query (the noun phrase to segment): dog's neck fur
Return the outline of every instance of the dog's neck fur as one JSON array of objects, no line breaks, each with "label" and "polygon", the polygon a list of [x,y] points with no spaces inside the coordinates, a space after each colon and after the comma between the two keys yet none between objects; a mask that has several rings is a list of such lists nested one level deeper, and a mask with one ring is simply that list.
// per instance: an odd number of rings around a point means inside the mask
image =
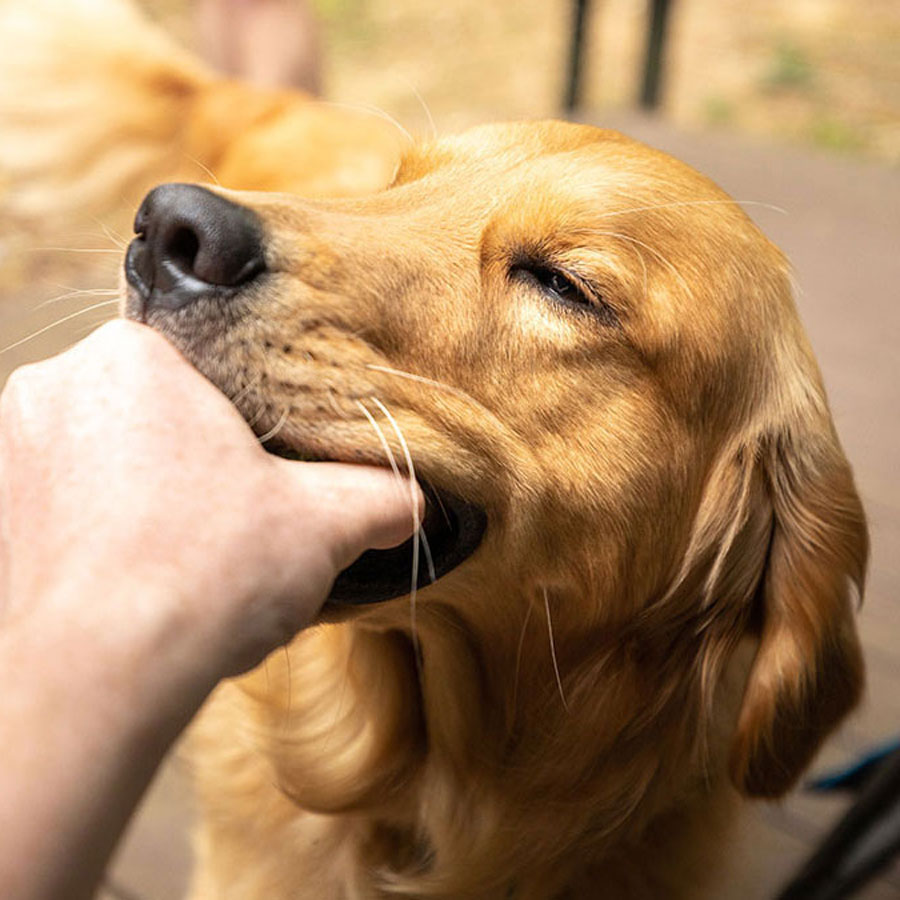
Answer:
[{"label": "dog's neck fur", "polygon": [[[544,598],[507,607],[527,611],[519,626],[487,637],[477,632],[478,625],[442,603],[419,605],[417,626],[420,666],[416,665],[406,608],[396,630],[375,630],[359,623],[328,627],[302,635],[285,656],[276,655],[244,687],[269,738],[265,748],[281,791],[302,809],[334,814],[332,836],[341,843],[343,866],[333,874],[339,882],[366,882],[365,897],[382,888],[405,889],[415,896],[548,898],[583,881],[586,886],[635,876],[643,867],[634,864],[648,841],[657,849],[675,836],[689,848],[681,821],[709,821],[692,807],[705,804],[710,816],[720,817],[730,791],[725,785],[723,755],[714,735],[698,736],[683,727],[678,745],[657,746],[661,724],[672,735],[675,720],[693,721],[685,706],[699,701],[690,682],[647,707],[645,682],[656,670],[632,648],[610,640],[608,654],[598,664],[596,642],[590,657],[573,646],[562,616],[554,638],[559,658],[568,668],[555,677]],[[597,718],[596,735],[611,736],[610,721],[619,724],[609,745],[578,743],[565,725],[575,710],[580,719]],[[510,822],[520,823],[514,838],[504,832]],[[603,679],[604,664],[617,673],[616,679]],[[528,703],[516,694],[529,684]],[[673,811],[679,804],[691,809],[690,815]],[[734,719],[721,723],[724,735]],[[718,792],[723,802],[708,802]]]}]

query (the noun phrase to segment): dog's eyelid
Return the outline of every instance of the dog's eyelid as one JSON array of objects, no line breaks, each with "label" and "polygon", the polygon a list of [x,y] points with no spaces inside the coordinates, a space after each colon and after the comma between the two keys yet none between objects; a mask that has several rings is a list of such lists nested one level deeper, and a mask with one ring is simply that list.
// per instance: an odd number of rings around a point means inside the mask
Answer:
[{"label": "dog's eyelid", "polygon": [[606,326],[620,326],[619,312],[607,299],[607,292],[593,281],[567,267],[549,261],[526,258],[512,260],[509,269],[510,276],[522,275],[526,276],[563,302],[572,307],[580,307],[601,320]]}]

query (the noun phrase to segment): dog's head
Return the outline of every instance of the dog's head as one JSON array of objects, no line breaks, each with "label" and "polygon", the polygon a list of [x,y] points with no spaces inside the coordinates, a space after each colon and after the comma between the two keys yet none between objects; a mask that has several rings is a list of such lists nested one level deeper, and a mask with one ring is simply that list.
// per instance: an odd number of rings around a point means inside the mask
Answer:
[{"label": "dog's head", "polygon": [[[127,314],[161,330],[233,400],[269,448],[289,456],[395,465],[425,486],[433,510],[426,527],[436,582],[430,586],[428,553],[421,552],[419,627],[454,629],[480,648],[481,684],[522,680],[498,719],[520,730],[561,698],[589,742],[610,740],[663,710],[686,731],[701,729],[702,715],[739,640],[751,635],[758,647],[730,739],[730,777],[746,793],[772,795],[788,789],[823,737],[856,701],[863,678],[849,590],[862,586],[867,544],[862,510],[827,408],[820,377],[792,303],[788,264],[733,201],[690,167],[614,133],[558,122],[480,128],[408,153],[389,189],[364,200],[322,201],[171,185],[151,192],[140,212],[128,261]],[[405,552],[369,556],[343,583],[341,600],[370,601],[353,612],[376,628],[409,628],[410,559]],[[616,688],[601,688],[615,658]],[[548,670],[546,617],[556,673]]]}]

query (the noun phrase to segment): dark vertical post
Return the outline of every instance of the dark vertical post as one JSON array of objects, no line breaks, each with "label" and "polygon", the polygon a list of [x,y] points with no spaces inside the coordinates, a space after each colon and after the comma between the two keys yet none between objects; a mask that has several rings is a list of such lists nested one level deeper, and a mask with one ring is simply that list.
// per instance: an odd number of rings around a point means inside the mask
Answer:
[{"label": "dark vertical post", "polygon": [[667,26],[671,4],[671,0],[651,0],[651,19],[649,27],[642,89],[640,99],[641,106],[649,110],[655,109],[659,103],[660,86],[662,71],[662,60],[664,52]]},{"label": "dark vertical post", "polygon": [[880,765],[864,784],[858,798],[820,845],[799,874],[778,896],[778,900],[838,900],[848,898],[891,863],[900,849],[900,751],[894,750]]},{"label": "dark vertical post", "polygon": [[568,75],[566,89],[563,103],[565,111],[572,112],[577,109],[580,104],[583,49],[585,27],[590,0],[576,0],[573,12],[573,24],[568,64]]}]

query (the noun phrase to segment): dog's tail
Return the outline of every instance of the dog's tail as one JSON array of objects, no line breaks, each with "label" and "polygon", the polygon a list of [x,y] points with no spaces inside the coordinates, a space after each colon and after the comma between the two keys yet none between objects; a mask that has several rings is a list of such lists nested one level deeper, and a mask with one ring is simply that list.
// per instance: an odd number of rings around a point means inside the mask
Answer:
[{"label": "dog's tail", "polygon": [[365,194],[390,182],[406,139],[390,122],[369,111],[316,102],[298,92],[259,88],[222,78],[182,48],[127,0],[0,0],[0,215],[31,227],[67,225],[133,208],[147,187],[164,180],[214,181],[237,189],[290,191],[310,196],[343,196]]}]

